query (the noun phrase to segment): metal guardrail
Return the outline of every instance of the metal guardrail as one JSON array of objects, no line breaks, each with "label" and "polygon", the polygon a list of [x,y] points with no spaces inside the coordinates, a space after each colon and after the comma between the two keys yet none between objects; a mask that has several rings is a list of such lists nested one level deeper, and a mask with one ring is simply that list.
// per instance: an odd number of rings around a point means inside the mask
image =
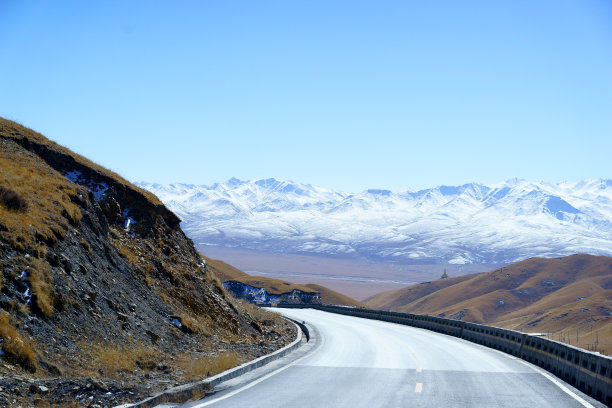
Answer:
[{"label": "metal guardrail", "polygon": [[426,329],[460,338],[510,354],[540,367],[608,406],[612,406],[612,358],[552,340],[516,331],[440,317],[358,308],[343,307],[339,306],[279,304],[273,306],[284,308],[310,308],[334,313],[390,322]]}]

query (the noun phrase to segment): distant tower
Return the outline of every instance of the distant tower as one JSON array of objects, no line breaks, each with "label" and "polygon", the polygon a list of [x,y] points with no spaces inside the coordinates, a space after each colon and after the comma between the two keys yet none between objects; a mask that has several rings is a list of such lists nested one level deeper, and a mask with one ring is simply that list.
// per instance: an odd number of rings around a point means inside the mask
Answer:
[{"label": "distant tower", "polygon": [[445,267],[444,272],[441,277],[440,279],[447,279],[448,277],[448,275]]}]

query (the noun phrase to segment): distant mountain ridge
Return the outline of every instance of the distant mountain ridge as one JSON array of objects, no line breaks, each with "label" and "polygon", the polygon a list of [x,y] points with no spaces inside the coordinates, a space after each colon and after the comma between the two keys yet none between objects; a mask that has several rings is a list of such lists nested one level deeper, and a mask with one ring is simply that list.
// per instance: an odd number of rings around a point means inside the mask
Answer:
[{"label": "distant mountain ridge", "polygon": [[555,184],[543,182],[537,183],[516,179],[490,185],[471,183],[458,186],[444,186],[416,191],[408,190],[394,191],[373,189],[353,194],[310,185],[272,179],[244,181],[233,178],[226,182],[205,186],[177,184],[136,183],[141,187],[155,194],[182,219],[182,228],[197,244],[244,248],[267,252],[313,254],[362,258],[404,263],[447,263],[456,264],[479,263],[504,264],[532,257],[557,257],[577,253],[612,256],[612,179],[599,179]]}]

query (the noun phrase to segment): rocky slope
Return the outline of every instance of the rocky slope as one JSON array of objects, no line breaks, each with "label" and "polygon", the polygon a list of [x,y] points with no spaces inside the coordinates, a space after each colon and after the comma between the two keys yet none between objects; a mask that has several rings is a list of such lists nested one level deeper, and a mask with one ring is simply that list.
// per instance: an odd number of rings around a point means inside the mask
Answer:
[{"label": "rocky slope", "polygon": [[211,273],[179,226],[180,220],[154,196],[101,167],[48,140],[41,135],[11,121],[0,119],[0,342],[2,362],[0,366],[0,405],[31,404],[115,405],[125,400],[134,400],[173,384],[209,375],[282,346],[293,339],[294,329],[275,315],[264,313],[229,297],[216,277]]},{"label": "rocky slope", "polygon": [[369,190],[354,194],[335,191],[310,185],[276,180],[243,181],[232,179],[225,183],[203,186],[179,184],[162,185],[151,183],[139,183],[141,187],[153,192],[183,219],[183,230],[199,245],[213,245],[254,250],[269,253],[305,254],[344,257],[410,264],[506,264],[536,256],[551,257],[582,253],[612,256],[612,180],[595,180],[556,184],[511,180],[493,185],[469,184],[458,186],[444,186],[418,191]]},{"label": "rocky slope", "polygon": [[556,259],[533,258],[485,273],[472,274],[419,284],[373,296],[365,301],[369,308],[440,316],[530,332],[549,333],[551,338],[612,354],[612,258],[580,254]]}]

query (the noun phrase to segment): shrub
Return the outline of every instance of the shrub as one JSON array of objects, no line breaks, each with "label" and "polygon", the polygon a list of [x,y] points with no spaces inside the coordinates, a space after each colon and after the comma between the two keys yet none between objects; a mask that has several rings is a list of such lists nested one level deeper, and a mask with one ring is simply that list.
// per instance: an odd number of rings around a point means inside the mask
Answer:
[{"label": "shrub", "polygon": [[6,188],[0,185],[0,202],[5,205],[9,209],[19,211],[23,211],[27,210],[28,205],[25,199],[15,191]]},{"label": "shrub", "polygon": [[241,355],[234,351],[230,351],[214,356],[210,356],[194,359],[190,357],[186,357],[182,364],[187,379],[201,379],[204,377],[210,377],[234,367],[235,367],[242,363]]},{"label": "shrub", "polygon": [[52,284],[52,278],[47,265],[39,259],[33,258],[29,258],[29,267],[26,281],[30,286],[32,293],[32,309],[36,314],[48,317],[52,315],[54,300],[54,292]]},{"label": "shrub", "polygon": [[31,372],[35,372],[37,368],[37,357],[35,352],[30,346],[31,342],[25,341],[15,328],[11,322],[10,315],[4,311],[0,313],[0,337],[2,340],[1,345],[5,358],[11,362],[19,365]]},{"label": "shrub", "polygon": [[152,349],[142,345],[138,345],[131,347],[126,345],[119,347],[111,345],[101,345],[81,344],[80,347],[91,354],[96,365],[103,372],[106,377],[117,379],[120,373],[127,372],[132,372],[137,367],[146,371],[152,371],[156,366],[156,362],[160,355]]}]

